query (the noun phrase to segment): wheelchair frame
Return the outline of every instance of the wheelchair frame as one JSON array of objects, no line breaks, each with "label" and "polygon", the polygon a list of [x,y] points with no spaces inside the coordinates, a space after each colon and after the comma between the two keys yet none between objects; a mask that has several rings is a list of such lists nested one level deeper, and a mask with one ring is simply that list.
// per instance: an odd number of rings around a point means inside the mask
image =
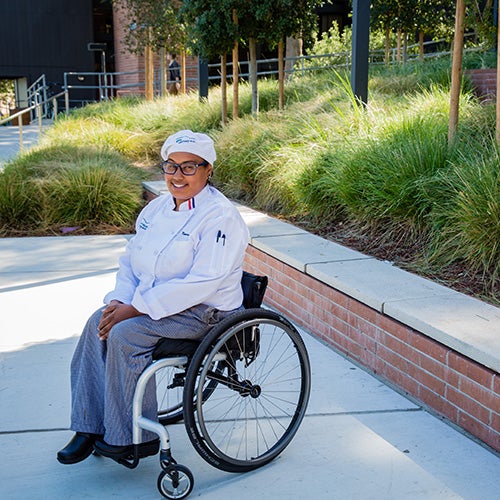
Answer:
[{"label": "wheelchair frame", "polygon": [[[176,463],[172,456],[168,429],[161,423],[142,416],[143,397],[149,381],[161,370],[168,368],[184,370],[174,386],[183,386],[182,417],[178,403],[172,407],[177,420],[183,418],[191,442],[202,458],[215,467],[230,472],[246,472],[265,465],[281,453],[292,440],[305,414],[310,392],[310,366],[307,351],[300,335],[291,323],[278,313],[258,307],[237,311],[210,329],[191,358],[186,355],[171,356],[154,361],[139,377],[133,400],[133,441],[134,455],[130,460],[120,459],[116,461],[129,468],[136,468],[140,460],[139,451],[143,429],[158,434],[160,441],[160,462],[161,470],[157,483],[158,489],[164,497],[177,500],[185,498],[191,493],[194,483],[193,475],[187,467]],[[237,413],[226,422],[226,415],[233,411]],[[270,360],[276,363],[268,368],[264,363]],[[274,385],[275,393],[267,388]]]}]

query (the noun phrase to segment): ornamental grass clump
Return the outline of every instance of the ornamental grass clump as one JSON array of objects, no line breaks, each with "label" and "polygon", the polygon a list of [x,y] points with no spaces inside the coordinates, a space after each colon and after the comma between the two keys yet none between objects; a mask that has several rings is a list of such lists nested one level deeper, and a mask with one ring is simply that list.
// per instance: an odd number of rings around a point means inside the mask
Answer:
[{"label": "ornamental grass clump", "polygon": [[7,234],[13,229],[19,234],[35,230],[40,225],[43,211],[43,205],[39,186],[37,182],[11,166],[6,166],[0,173],[0,236]]},{"label": "ornamental grass clump", "polygon": [[131,229],[138,211],[142,205],[141,181],[145,178],[143,170],[132,166],[118,153],[93,147],[78,147],[66,144],[61,147],[56,145],[45,148],[39,148],[31,150],[6,166],[0,173],[0,235],[59,233],[62,227],[68,226],[94,230],[101,225],[124,232]]},{"label": "ornamental grass clump", "polygon": [[42,147],[86,147],[117,152],[128,158],[144,162],[153,155],[150,136],[141,130],[128,130],[100,118],[86,117],[78,120],[61,118],[51,127],[47,131],[41,144]]},{"label": "ornamental grass clump", "polygon": [[214,135],[216,139],[218,157],[214,171],[214,176],[216,184],[221,187],[227,196],[250,202],[255,198],[258,188],[258,184],[262,180],[255,174],[262,165],[262,158],[267,157],[276,146],[276,138],[273,124],[269,124],[262,120],[255,120],[249,117],[245,117],[233,122],[231,126]]},{"label": "ornamental grass clump", "polygon": [[102,224],[120,227],[133,227],[133,222],[140,208],[140,184],[134,182],[124,174],[123,170],[115,167],[98,165],[88,162],[75,167],[59,169],[56,174],[44,183],[44,190],[47,203],[47,225],[73,226],[98,225]]},{"label": "ornamental grass clump", "polygon": [[352,145],[351,156],[344,155],[344,162],[336,179],[336,187],[340,203],[344,205],[347,212],[363,224],[373,225],[391,222],[397,223],[410,222],[415,225],[422,225],[424,216],[429,212],[433,200],[429,198],[426,186],[429,179],[439,170],[447,165],[448,151],[446,122],[432,117],[403,119],[400,123],[394,122],[379,135]]},{"label": "ornamental grass clump", "polygon": [[429,219],[434,232],[434,237],[429,253],[429,260],[433,265],[448,266],[456,261],[463,261],[472,272],[478,272],[483,274],[488,285],[493,287],[500,276],[500,156],[496,147],[491,147],[488,154],[481,154],[474,160],[463,158],[447,171],[440,172],[437,180],[441,186],[442,196],[436,203],[432,215]]}]

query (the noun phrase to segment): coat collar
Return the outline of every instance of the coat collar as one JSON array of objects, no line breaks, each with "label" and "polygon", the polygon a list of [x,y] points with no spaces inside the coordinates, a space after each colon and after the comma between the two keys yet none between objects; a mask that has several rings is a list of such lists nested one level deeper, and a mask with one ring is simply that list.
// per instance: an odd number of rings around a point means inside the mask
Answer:
[{"label": "coat collar", "polygon": [[[185,201],[180,205],[178,210],[179,212],[183,211],[187,211],[194,210],[198,206],[203,203],[203,202],[209,195],[209,187],[207,184],[203,190],[194,197],[189,199]],[[175,208],[175,199],[172,198],[172,201]]]}]

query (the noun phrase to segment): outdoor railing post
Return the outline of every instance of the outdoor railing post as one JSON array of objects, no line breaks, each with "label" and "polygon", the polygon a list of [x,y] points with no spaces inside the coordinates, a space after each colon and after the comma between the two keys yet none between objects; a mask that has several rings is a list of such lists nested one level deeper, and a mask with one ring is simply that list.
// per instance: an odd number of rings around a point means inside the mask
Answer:
[{"label": "outdoor railing post", "polygon": [[18,119],[19,133],[19,140],[20,152],[23,152],[24,148],[23,138],[22,115],[19,115]]},{"label": "outdoor railing post", "polygon": [[38,118],[39,130],[39,140],[41,139],[43,126],[42,117],[42,110],[41,103],[39,103],[37,107]]},{"label": "outdoor railing post", "polygon": [[67,89],[65,91],[65,114],[68,115],[69,111],[69,93]]}]

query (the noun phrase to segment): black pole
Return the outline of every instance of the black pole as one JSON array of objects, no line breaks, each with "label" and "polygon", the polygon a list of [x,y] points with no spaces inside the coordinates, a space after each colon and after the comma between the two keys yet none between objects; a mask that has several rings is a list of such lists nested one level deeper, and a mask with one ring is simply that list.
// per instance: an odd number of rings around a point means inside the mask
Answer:
[{"label": "black pole", "polygon": [[356,98],[366,105],[368,97],[368,72],[369,50],[370,0],[353,0],[353,15],[352,38],[352,55],[351,78],[351,87]]},{"label": "black pole", "polygon": [[[493,23],[496,28],[496,30],[500,29],[498,25],[498,0],[494,0],[493,9]],[[495,52],[497,53],[498,51],[498,34],[495,40]]]},{"label": "black pole", "polygon": [[200,57],[198,60],[198,75],[199,95],[199,99],[202,100],[208,98],[208,92],[209,82],[208,78],[209,74],[208,69],[208,62]]}]

